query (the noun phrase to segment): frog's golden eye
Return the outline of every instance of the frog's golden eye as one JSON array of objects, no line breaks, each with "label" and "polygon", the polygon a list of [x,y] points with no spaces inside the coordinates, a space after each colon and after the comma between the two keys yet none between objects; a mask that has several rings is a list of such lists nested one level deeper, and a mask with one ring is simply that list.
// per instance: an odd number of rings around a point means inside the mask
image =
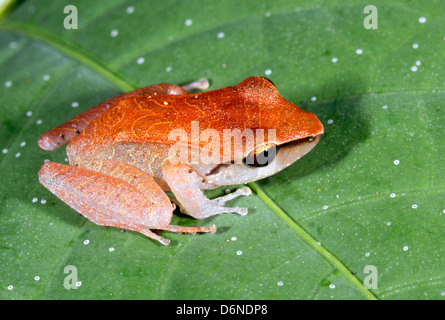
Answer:
[{"label": "frog's golden eye", "polygon": [[269,143],[256,148],[250,152],[244,160],[244,162],[247,166],[256,168],[260,167],[264,167],[270,164],[274,159],[276,155],[277,150],[277,146],[273,143]]}]

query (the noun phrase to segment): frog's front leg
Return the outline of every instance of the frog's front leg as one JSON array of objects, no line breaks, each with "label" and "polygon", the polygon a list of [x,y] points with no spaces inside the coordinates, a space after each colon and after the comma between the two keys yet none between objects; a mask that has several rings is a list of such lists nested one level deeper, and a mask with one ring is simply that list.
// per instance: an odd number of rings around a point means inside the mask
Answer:
[{"label": "frog's front leg", "polygon": [[39,171],[39,180],[49,190],[74,209],[98,225],[111,226],[139,232],[166,245],[171,242],[154,233],[150,229],[168,230],[174,232],[193,233],[202,232],[213,233],[217,230],[215,226],[207,227],[186,227],[170,225],[173,210],[170,200],[165,193],[148,174],[130,165],[112,160],[93,159],[81,161],[77,164],[82,168],[50,162],[46,162]]},{"label": "frog's front leg", "polygon": [[198,186],[202,185],[202,177],[197,174],[190,166],[182,164],[165,164],[162,169],[163,177],[169,186],[176,198],[182,212],[191,216],[197,219],[203,219],[215,215],[225,213],[237,213],[241,215],[247,215],[247,208],[231,207],[224,207],[224,203],[239,196],[246,196],[251,195],[251,191],[248,187],[244,187],[230,194],[211,200],[205,197],[205,196]]}]

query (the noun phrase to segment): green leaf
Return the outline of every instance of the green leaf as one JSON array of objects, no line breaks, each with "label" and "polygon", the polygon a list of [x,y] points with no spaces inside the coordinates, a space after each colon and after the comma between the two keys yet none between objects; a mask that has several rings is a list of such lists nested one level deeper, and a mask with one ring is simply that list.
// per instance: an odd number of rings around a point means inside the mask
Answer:
[{"label": "green leaf", "polygon": [[[9,299],[443,299],[445,292],[444,246],[445,214],[444,126],[445,40],[443,30],[445,6],[443,1],[406,2],[402,1],[376,1],[372,4],[378,9],[378,29],[366,29],[363,24],[365,3],[361,1],[263,1],[106,1],[39,1],[20,1],[0,22],[0,134],[2,138],[0,148],[0,298]],[[200,221],[180,215],[174,217],[173,223],[188,226],[217,224],[217,234],[184,235],[165,232],[163,236],[172,240],[172,245],[164,247],[138,233],[95,225],[74,211],[38,183],[37,172],[45,159],[66,164],[64,148],[51,153],[40,150],[36,143],[40,134],[107,98],[136,87],[162,82],[180,84],[202,77],[211,79],[211,89],[232,85],[251,75],[268,76],[285,98],[318,116],[325,126],[325,135],[315,149],[289,168],[269,178],[250,184],[256,195],[233,201],[232,205],[249,207],[248,216],[228,214]],[[76,6],[78,13],[78,29],[65,29],[64,22],[68,15],[63,9],[68,5]],[[65,289],[64,281],[79,282],[77,289]],[[207,193],[210,198],[224,193],[224,187]]]}]

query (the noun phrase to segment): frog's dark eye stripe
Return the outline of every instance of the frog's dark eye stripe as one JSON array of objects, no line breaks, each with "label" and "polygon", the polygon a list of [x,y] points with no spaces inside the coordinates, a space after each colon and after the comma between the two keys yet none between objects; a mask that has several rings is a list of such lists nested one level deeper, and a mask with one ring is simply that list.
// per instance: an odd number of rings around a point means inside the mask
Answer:
[{"label": "frog's dark eye stripe", "polygon": [[253,168],[264,167],[270,164],[274,159],[276,155],[277,151],[277,146],[271,142],[267,144],[259,147],[250,152],[246,158],[244,159],[244,163],[248,166]]}]

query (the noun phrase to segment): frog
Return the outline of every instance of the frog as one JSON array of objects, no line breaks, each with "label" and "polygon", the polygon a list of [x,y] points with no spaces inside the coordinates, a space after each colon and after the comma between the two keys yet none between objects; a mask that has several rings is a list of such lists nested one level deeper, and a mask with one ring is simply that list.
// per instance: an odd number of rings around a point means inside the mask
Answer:
[{"label": "frog", "polygon": [[[294,163],[317,145],[324,132],[323,126],[315,114],[303,110],[281,96],[273,82],[265,77],[250,76],[235,85],[207,91],[210,82],[204,78],[181,85],[162,83],[151,85],[113,97],[85,111],[41,135],[38,144],[42,150],[53,151],[66,144],[68,165],[45,160],[38,173],[40,183],[69,206],[97,225],[120,228],[140,233],[164,245],[170,245],[170,240],[164,237],[163,231],[182,233],[216,233],[216,226],[180,226],[170,224],[177,205],[184,214],[199,220],[226,213],[247,214],[249,208],[225,206],[227,202],[241,196],[248,196],[253,193],[247,184],[273,175]],[[218,156],[209,161],[202,161],[191,156],[194,152],[208,150],[209,140],[194,136],[192,123],[202,132],[210,132],[214,134],[253,132],[262,132],[262,138],[252,140],[240,139],[242,145],[239,152],[234,152],[234,147],[221,144],[212,150]],[[235,191],[213,199],[207,199],[205,190],[234,185],[241,186]],[[191,151],[188,156],[178,157],[178,148],[172,153],[173,146],[182,146],[184,151]],[[171,132],[184,132],[181,139],[172,138]]]}]

